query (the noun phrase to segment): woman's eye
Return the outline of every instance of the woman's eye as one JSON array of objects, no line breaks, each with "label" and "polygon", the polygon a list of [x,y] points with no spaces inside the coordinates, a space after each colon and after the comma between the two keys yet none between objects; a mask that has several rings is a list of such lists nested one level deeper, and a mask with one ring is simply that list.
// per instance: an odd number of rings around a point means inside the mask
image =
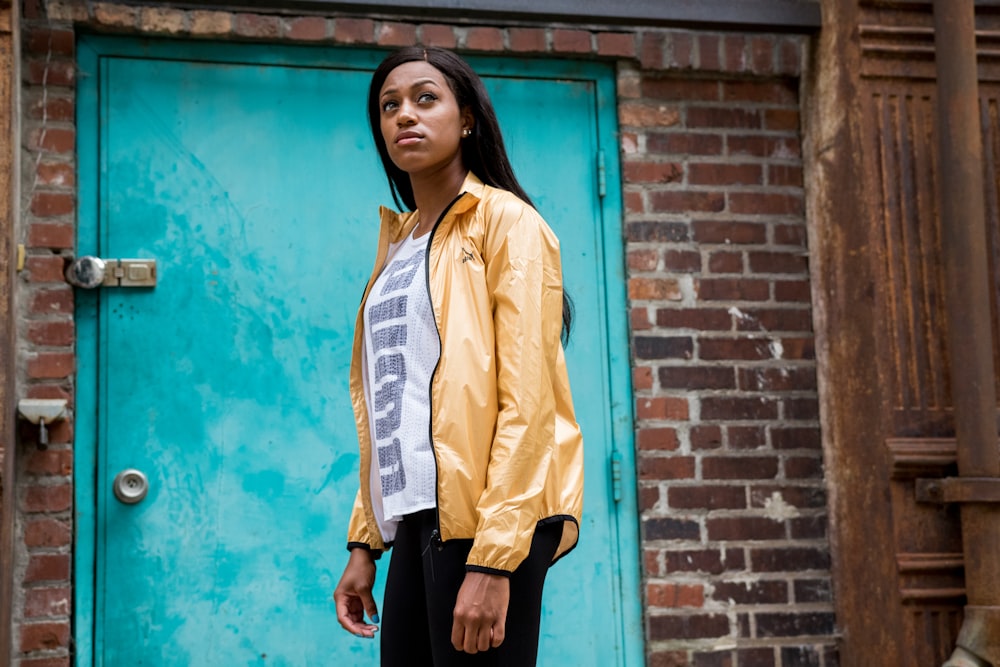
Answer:
[{"label": "woman's eye", "polygon": [[437,99],[433,94],[428,92],[423,92],[425,93],[420,94],[418,98],[418,102],[425,103],[433,101]]},{"label": "woman's eye", "polygon": [[390,100],[391,101],[386,101],[382,103],[382,112],[388,112],[394,110],[398,107],[398,103],[394,101]]}]

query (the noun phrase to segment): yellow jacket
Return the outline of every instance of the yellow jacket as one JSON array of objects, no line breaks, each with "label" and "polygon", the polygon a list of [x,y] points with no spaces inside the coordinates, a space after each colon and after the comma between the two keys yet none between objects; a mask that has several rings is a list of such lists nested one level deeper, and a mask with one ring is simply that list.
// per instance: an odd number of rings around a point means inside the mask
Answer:
[{"label": "yellow jacket", "polygon": [[[487,186],[470,172],[461,193],[439,221],[428,243],[427,271],[431,301],[441,341],[440,361],[431,383],[431,438],[437,466],[437,513],[441,540],[475,539],[466,565],[473,569],[512,572],[527,555],[537,522],[565,520],[556,560],[577,544],[582,507],[583,481],[582,435],[575,419],[561,341],[562,282],[558,240],[537,212],[511,193]],[[349,546],[365,546],[377,552],[386,548],[371,503],[372,447],[363,373],[363,312],[372,284],[384,265],[389,245],[406,237],[417,221],[413,213],[398,214],[383,207],[377,261],[357,315],[350,386],[360,448],[360,488],[349,525]]]}]

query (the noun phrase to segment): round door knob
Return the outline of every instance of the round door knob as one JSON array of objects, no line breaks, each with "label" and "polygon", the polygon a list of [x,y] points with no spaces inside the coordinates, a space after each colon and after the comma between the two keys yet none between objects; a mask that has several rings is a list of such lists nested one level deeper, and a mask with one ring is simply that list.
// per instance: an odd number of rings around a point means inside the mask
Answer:
[{"label": "round door knob", "polygon": [[67,281],[73,286],[89,289],[95,288],[103,284],[106,271],[106,262],[101,258],[90,256],[84,256],[74,260],[67,268],[65,274]]},{"label": "round door knob", "polygon": [[146,496],[148,492],[148,480],[144,473],[135,469],[125,469],[118,473],[114,481],[113,488],[115,495],[120,502],[127,504],[135,504],[141,502]]}]

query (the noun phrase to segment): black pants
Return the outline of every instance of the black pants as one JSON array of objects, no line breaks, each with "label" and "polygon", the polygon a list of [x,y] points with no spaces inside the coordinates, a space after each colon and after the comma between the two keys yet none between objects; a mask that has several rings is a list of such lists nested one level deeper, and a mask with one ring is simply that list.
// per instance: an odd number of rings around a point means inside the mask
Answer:
[{"label": "black pants", "polygon": [[530,667],[536,664],[543,584],[545,576],[561,537],[562,521],[537,527],[528,557],[510,576],[510,600],[505,629],[505,639],[500,647],[475,654],[457,651],[451,644],[454,605],[466,572],[465,565],[473,540],[451,540],[442,544],[431,543],[435,522],[435,511],[428,510],[405,517],[399,526],[392,550],[381,615],[380,645],[382,667]]}]

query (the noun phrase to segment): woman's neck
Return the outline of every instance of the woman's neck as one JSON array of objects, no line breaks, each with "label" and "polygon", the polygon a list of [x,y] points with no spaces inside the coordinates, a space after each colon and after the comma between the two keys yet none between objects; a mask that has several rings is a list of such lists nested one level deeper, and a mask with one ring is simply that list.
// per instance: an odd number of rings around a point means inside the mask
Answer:
[{"label": "woman's neck", "polygon": [[467,173],[466,169],[459,164],[458,168],[450,168],[443,173],[439,172],[428,177],[415,176],[411,175],[411,184],[413,191],[415,203],[419,212],[419,222],[415,231],[415,236],[420,236],[430,231],[450,203],[459,195]]}]

